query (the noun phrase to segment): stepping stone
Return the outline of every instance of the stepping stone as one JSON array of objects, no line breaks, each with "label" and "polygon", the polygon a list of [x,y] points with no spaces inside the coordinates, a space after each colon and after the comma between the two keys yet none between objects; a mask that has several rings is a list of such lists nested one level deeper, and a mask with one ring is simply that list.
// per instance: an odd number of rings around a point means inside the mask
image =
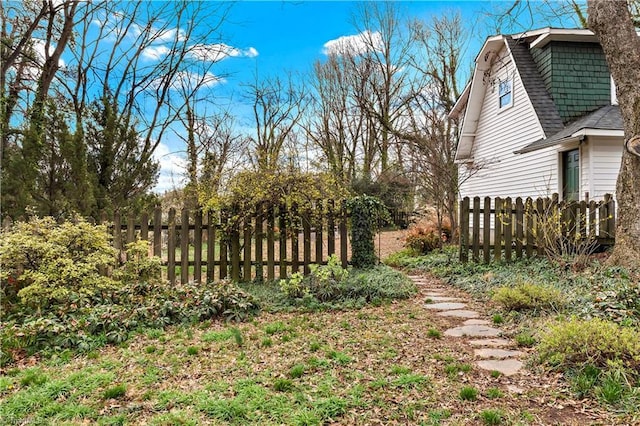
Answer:
[{"label": "stepping stone", "polygon": [[464,322],[463,325],[489,325],[490,323],[489,321],[480,319],[469,319]]},{"label": "stepping stone", "polygon": [[427,304],[424,306],[428,309],[437,310],[455,310],[463,308],[467,306],[465,303],[447,302],[441,302],[443,303]]},{"label": "stepping stone", "polygon": [[426,293],[425,296],[430,298],[433,297],[440,297],[445,296],[445,293],[441,292],[432,292],[430,293]]},{"label": "stepping stone", "polygon": [[509,340],[496,338],[497,339],[486,339],[472,340],[468,342],[473,346],[497,347],[512,346],[513,342]]},{"label": "stepping stone", "polygon": [[495,337],[499,335],[502,331],[498,329],[490,327],[486,325],[465,325],[450,329],[445,331],[444,334],[448,336],[461,337],[465,336],[474,337]]},{"label": "stepping stone", "polygon": [[518,351],[514,350],[510,350],[490,348],[483,348],[481,349],[474,349],[474,353],[476,357],[494,359],[501,359],[517,357],[523,355],[523,352]]},{"label": "stepping stone", "polygon": [[429,296],[426,298],[430,300],[433,302],[443,302],[454,301],[458,301],[462,300],[460,298],[444,296]]},{"label": "stepping stone", "polygon": [[497,371],[506,376],[510,376],[518,373],[518,371],[522,368],[523,364],[521,361],[514,359],[505,359],[503,360],[487,360],[477,361],[476,363],[480,368],[491,371]]},{"label": "stepping stone", "polygon": [[437,313],[438,316],[452,317],[465,318],[476,318],[480,316],[478,312],[470,310],[449,310],[445,311],[442,311]]}]

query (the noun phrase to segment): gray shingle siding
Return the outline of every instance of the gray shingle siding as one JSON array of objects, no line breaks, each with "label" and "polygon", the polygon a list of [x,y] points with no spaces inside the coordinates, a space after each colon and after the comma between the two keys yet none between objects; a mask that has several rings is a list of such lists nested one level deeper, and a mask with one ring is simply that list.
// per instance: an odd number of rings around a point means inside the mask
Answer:
[{"label": "gray shingle siding", "polygon": [[564,126],[560,115],[555,103],[546,87],[530,51],[528,44],[511,38],[507,36],[507,41],[522,82],[540,122],[543,129],[547,137],[560,131]]},{"label": "gray shingle siding", "polygon": [[536,64],[543,82],[548,92],[555,103],[562,120],[565,124],[601,107],[610,104],[610,79],[609,72],[604,55],[600,46],[596,43],[582,43],[560,42],[554,41],[541,48],[534,48],[530,50],[532,58]]}]

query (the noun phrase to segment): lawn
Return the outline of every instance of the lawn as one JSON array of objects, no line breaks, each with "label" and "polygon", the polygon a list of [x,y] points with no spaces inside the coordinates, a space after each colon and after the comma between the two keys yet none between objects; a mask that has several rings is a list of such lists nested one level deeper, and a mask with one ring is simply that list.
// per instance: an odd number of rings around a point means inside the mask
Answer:
[{"label": "lawn", "polygon": [[511,379],[474,368],[472,350],[458,339],[442,338],[434,330],[445,331],[451,320],[435,316],[423,308],[425,296],[420,293],[414,298],[351,310],[311,312],[264,312],[247,323],[204,322],[193,326],[172,327],[165,330],[148,330],[119,346],[108,346],[82,356],[64,352],[45,360],[26,359],[4,371],[0,381],[0,417],[4,424],[141,424],[165,425],[188,424],[455,424],[614,424],[617,420],[587,402],[574,401],[572,394],[558,382],[558,377],[527,374]]}]

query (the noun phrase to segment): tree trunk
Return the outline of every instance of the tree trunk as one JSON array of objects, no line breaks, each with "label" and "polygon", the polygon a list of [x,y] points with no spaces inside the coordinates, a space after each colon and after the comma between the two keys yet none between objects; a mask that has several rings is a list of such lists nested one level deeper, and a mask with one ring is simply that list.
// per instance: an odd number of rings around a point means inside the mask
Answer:
[{"label": "tree trunk", "polygon": [[[625,140],[640,136],[640,63],[640,39],[637,34],[625,0],[588,0],[588,21],[590,29],[598,36],[614,81],[616,85],[619,104],[624,123]],[[640,268],[640,158],[625,149],[623,153],[620,171],[617,179],[616,196],[618,203],[616,229],[616,242],[610,262],[633,268]]]}]

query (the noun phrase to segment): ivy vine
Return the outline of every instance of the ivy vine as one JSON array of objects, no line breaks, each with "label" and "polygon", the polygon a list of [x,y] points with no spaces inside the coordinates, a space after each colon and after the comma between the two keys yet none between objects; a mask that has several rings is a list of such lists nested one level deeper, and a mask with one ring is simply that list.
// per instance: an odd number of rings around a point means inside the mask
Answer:
[{"label": "ivy vine", "polygon": [[386,207],[382,201],[376,197],[366,195],[362,195],[353,198],[348,201],[347,206],[350,212],[351,228],[351,245],[352,255],[351,262],[354,267],[365,269],[374,267],[377,263],[378,259],[375,253],[374,238],[375,234],[383,224],[390,220],[390,216]]}]

